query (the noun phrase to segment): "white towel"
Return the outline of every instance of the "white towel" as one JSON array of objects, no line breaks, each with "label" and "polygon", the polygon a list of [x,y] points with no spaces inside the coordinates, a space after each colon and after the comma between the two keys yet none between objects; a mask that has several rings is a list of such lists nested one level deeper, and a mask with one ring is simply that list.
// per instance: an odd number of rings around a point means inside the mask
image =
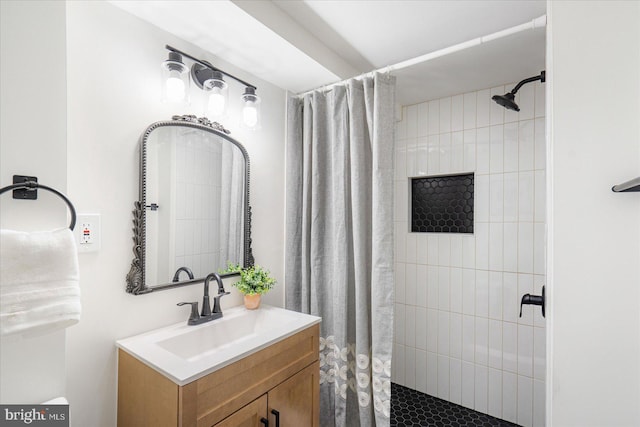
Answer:
[{"label": "white towel", "polygon": [[26,336],[38,336],[73,325],[79,321],[81,311],[77,252],[72,231],[69,228],[45,232],[24,232],[9,230],[0,230],[0,336],[20,334]]}]

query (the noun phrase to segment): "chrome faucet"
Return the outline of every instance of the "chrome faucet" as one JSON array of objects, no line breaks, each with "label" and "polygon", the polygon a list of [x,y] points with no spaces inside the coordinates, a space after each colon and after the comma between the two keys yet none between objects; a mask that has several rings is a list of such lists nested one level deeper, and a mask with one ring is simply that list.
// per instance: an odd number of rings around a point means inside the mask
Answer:
[{"label": "chrome faucet", "polygon": [[172,282],[178,282],[180,273],[184,271],[188,276],[190,280],[194,280],[194,276],[192,271],[188,267],[184,266],[177,269],[173,277]]},{"label": "chrome faucet", "polygon": [[[223,315],[220,305],[220,298],[231,293],[225,291],[221,277],[216,273],[211,273],[205,278],[204,285],[203,307],[201,313],[198,315],[198,302],[182,302],[177,304],[178,306],[191,305],[191,312],[188,321],[188,325],[195,325],[221,318]],[[218,284],[218,295],[214,297],[214,307],[212,312],[210,305],[209,284],[212,279],[216,280]]]}]

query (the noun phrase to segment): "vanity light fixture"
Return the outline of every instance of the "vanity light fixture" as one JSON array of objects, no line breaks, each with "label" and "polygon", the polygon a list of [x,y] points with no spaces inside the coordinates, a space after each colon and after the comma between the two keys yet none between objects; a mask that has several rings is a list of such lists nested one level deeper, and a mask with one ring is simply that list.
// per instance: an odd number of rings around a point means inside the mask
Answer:
[{"label": "vanity light fixture", "polygon": [[176,52],[170,51],[168,59],[161,63],[162,77],[162,99],[166,102],[183,102],[187,97],[189,85],[188,67],[182,62],[182,55]]},{"label": "vanity light fixture", "polygon": [[244,103],[242,110],[242,122],[243,126],[249,129],[255,129],[260,127],[260,98],[255,93],[255,88],[247,86],[241,98]]},{"label": "vanity light fixture", "polygon": [[[215,67],[207,61],[201,60],[176,49],[166,44],[166,49],[170,51],[170,60],[174,54],[181,58],[186,57],[194,61],[189,74],[195,85],[203,91],[203,103],[206,110],[205,114],[211,118],[219,118],[225,114],[228,102],[228,85],[224,78],[228,78],[238,82],[245,86],[245,90],[241,97],[243,102],[242,115],[240,122],[241,127],[246,129],[255,130],[260,129],[260,99],[256,94],[257,87],[248,83],[226,72]],[[165,86],[169,87],[168,78],[172,76],[168,76],[163,79]]]}]

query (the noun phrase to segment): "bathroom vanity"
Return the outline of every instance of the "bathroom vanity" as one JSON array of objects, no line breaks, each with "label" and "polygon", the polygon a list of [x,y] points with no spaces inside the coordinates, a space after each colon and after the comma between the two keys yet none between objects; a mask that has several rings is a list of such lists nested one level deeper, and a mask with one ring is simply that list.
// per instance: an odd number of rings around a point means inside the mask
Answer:
[{"label": "bathroom vanity", "polygon": [[176,325],[118,341],[118,427],[169,426],[193,427],[282,426],[319,426],[319,318],[273,307],[266,306],[259,310],[249,311],[240,306],[226,311],[224,318],[199,326]]}]

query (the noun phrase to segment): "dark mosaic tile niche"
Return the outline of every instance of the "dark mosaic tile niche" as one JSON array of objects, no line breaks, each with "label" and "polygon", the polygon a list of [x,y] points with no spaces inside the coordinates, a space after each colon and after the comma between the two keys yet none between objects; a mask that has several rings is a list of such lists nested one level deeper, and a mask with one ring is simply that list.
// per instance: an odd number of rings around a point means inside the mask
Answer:
[{"label": "dark mosaic tile niche", "polygon": [[419,232],[468,233],[473,233],[474,205],[474,173],[470,174],[411,178],[411,232]]},{"label": "dark mosaic tile niche", "polygon": [[517,425],[455,404],[394,383],[392,383],[392,394],[390,427],[428,427],[432,426],[471,427],[481,426],[492,427],[517,427]]}]

